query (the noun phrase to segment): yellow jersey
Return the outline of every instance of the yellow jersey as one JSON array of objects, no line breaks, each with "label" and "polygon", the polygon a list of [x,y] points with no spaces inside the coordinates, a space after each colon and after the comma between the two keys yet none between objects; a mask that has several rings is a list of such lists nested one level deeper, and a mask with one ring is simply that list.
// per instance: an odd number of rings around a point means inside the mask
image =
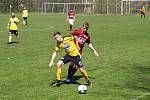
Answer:
[{"label": "yellow jersey", "polygon": [[24,9],[22,12],[22,17],[28,17],[28,10]]},{"label": "yellow jersey", "polygon": [[18,27],[17,26],[19,22],[19,19],[17,17],[11,18],[13,17],[9,18],[9,23],[8,21],[9,29],[12,30],[18,30]]},{"label": "yellow jersey", "polygon": [[144,13],[145,13],[145,9],[146,8],[142,7],[141,12]]},{"label": "yellow jersey", "polygon": [[64,49],[66,53],[70,56],[75,56],[79,55],[79,52],[74,42],[74,38],[72,37],[64,37],[62,42],[57,42],[57,44],[54,49],[55,52],[56,50],[56,52],[60,49]]}]

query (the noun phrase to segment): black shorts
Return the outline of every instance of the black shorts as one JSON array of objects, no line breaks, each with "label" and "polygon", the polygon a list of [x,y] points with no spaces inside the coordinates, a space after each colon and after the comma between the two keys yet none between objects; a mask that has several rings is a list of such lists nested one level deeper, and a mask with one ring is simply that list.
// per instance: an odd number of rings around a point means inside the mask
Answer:
[{"label": "black shorts", "polygon": [[81,59],[79,55],[77,56],[71,57],[73,56],[66,55],[59,60],[62,60],[64,64],[69,63],[67,62],[72,62],[76,64],[79,68],[83,67],[83,64]]},{"label": "black shorts", "polygon": [[23,17],[24,20],[27,20],[27,17]]},{"label": "black shorts", "polygon": [[145,13],[143,12],[141,12],[141,15],[145,15]]},{"label": "black shorts", "polygon": [[13,34],[17,36],[18,34],[18,30],[9,30],[9,34]]}]

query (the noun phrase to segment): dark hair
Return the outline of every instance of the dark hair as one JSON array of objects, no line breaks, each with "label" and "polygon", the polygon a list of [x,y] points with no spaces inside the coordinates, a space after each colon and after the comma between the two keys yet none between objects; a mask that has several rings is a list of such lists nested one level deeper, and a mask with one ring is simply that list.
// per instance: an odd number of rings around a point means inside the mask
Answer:
[{"label": "dark hair", "polygon": [[60,35],[62,34],[59,32],[55,32],[53,35],[53,36]]},{"label": "dark hair", "polygon": [[89,24],[86,20],[83,24],[83,25],[88,31],[89,25]]}]

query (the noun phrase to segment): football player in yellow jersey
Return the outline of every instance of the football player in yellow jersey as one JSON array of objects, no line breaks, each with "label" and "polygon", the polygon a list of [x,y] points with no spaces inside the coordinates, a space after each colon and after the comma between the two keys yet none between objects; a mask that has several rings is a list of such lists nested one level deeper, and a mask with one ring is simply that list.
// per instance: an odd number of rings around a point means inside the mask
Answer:
[{"label": "football player in yellow jersey", "polygon": [[27,11],[26,7],[24,7],[22,13],[23,21],[23,25],[27,25],[28,23],[27,19],[28,15],[28,9]]},{"label": "football player in yellow jersey", "polygon": [[49,68],[50,67],[54,64],[54,60],[59,49],[64,49],[66,53],[66,55],[64,56],[57,62],[56,67],[56,80],[53,82],[52,83],[53,86],[60,86],[60,79],[61,69],[62,65],[68,63],[68,62],[72,62],[76,64],[78,67],[80,71],[84,77],[87,83],[87,85],[91,85],[91,83],[88,77],[87,73],[83,67],[83,65],[82,61],[80,57],[80,54],[74,42],[74,38],[72,37],[63,37],[60,32],[56,32],[55,34],[54,32],[54,37],[57,43],[57,45],[55,47],[54,51],[52,55],[51,60],[49,64]]},{"label": "football player in yellow jersey", "polygon": [[17,40],[16,41],[17,44],[19,42],[19,38],[18,29],[19,20],[15,15],[15,13],[12,13],[10,18],[9,19],[8,26],[7,27],[9,30],[9,34],[8,38],[9,36],[9,40],[8,44],[11,44],[12,43],[12,39],[13,33],[15,35]]}]

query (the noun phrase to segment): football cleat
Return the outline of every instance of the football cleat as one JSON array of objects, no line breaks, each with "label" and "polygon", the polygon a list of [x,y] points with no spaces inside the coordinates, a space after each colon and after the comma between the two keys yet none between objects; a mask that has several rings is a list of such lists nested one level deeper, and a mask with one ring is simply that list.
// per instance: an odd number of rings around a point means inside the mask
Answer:
[{"label": "football cleat", "polygon": [[92,85],[92,82],[89,80],[87,80],[87,85],[90,86]]},{"label": "football cleat", "polygon": [[68,84],[71,83],[73,83],[73,79],[71,78],[67,78],[66,81]]}]

